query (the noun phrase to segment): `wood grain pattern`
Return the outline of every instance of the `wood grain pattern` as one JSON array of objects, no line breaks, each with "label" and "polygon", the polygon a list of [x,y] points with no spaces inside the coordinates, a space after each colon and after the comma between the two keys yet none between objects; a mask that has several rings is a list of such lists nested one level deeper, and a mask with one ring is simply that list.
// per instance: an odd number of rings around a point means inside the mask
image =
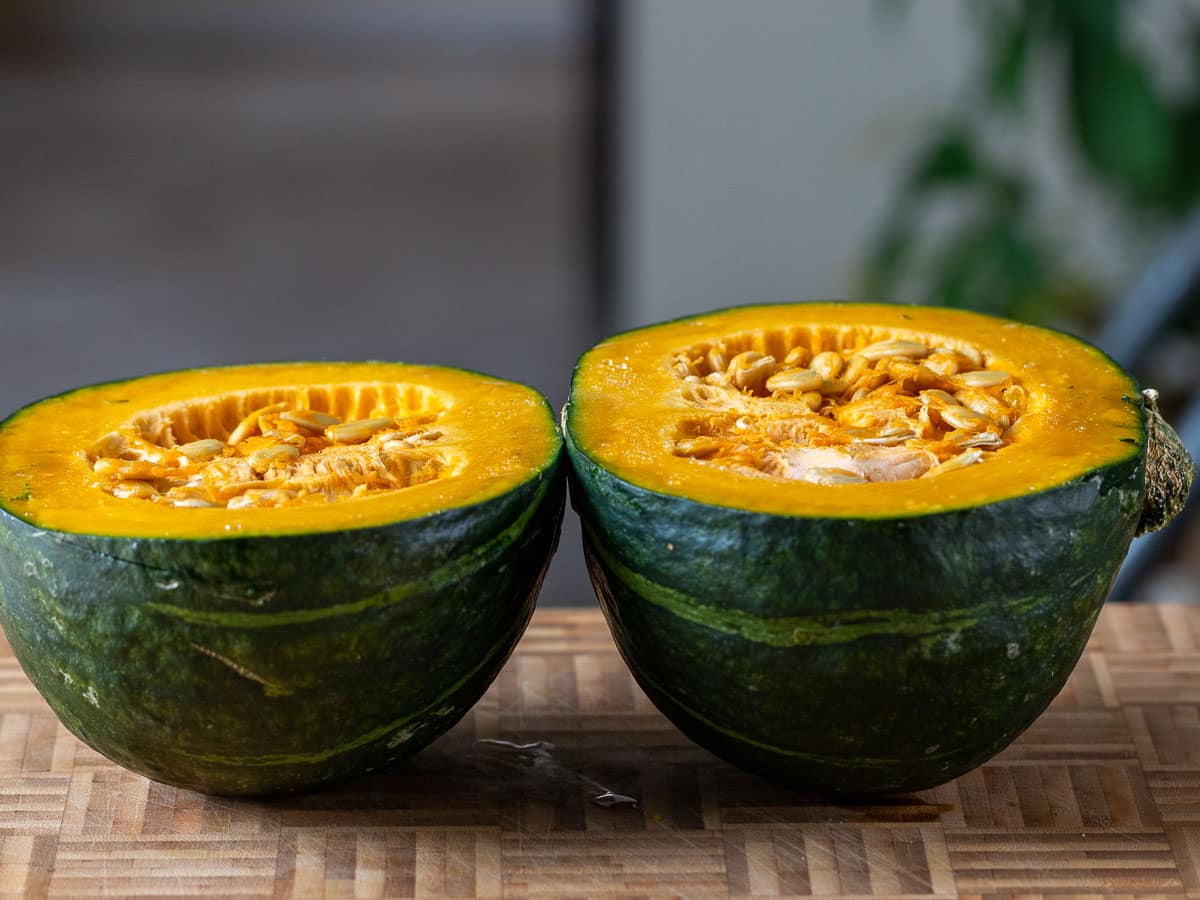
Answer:
[{"label": "wood grain pattern", "polygon": [[[1200,897],[1200,610],[1177,607],[1109,607],[1103,614],[1087,653],[1057,701],[1019,741],[989,764],[942,788],[910,796],[843,804],[780,788],[729,767],[688,741],[660,716],[631,681],[596,611],[540,610],[516,654],[477,709],[433,747],[398,768],[313,796],[253,802],[209,797],[152,783],[116,767],[69,736],[31,687],[5,647],[0,649],[0,894],[35,896],[409,897],[716,896],[984,897],[1106,894]],[[592,798],[607,789],[639,798],[639,807],[601,807]]]}]

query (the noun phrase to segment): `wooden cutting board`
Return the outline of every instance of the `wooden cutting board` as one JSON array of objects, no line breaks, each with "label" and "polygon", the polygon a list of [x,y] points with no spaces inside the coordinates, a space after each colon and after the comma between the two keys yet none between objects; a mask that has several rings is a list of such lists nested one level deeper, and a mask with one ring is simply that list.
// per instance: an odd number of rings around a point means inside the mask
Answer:
[{"label": "wooden cutting board", "polygon": [[[844,895],[902,897],[1118,892],[1200,896],[1200,610],[1181,607],[1108,607],[1088,651],[1056,703],[1017,743],[993,762],[949,785],[913,796],[860,804],[838,804],[766,783],[721,763],[685,739],[657,713],[631,681],[597,611],[542,610],[492,690],[465,721],[427,751],[397,769],[320,794],[287,800],[233,801],[162,786],[117,768],[69,736],[34,691],[5,647],[0,655],[0,892],[36,896],[179,895],[332,897],[647,895]],[[605,790],[635,797],[638,807],[594,803]]]}]

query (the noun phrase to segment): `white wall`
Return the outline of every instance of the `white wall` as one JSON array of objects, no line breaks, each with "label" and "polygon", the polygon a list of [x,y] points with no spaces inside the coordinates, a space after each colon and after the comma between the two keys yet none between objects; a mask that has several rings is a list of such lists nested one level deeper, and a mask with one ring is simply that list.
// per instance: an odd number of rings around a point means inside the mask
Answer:
[{"label": "white wall", "polygon": [[940,0],[915,0],[906,18],[890,27],[873,0],[634,0],[624,5],[622,110],[619,163],[624,179],[619,203],[616,326],[625,327],[729,304],[846,297],[852,283],[853,268],[888,198],[898,166],[917,138],[911,124],[950,103],[972,50],[959,5]]}]

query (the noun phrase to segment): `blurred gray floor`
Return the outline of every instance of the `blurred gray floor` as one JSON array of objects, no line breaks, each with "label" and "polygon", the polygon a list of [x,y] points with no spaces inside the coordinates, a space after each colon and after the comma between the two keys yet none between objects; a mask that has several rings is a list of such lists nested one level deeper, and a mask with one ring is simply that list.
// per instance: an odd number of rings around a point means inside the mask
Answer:
[{"label": "blurred gray floor", "polygon": [[[123,59],[18,68],[0,75],[0,416],[36,398],[83,384],[171,368],[256,360],[373,358],[448,363],[534,384],[561,406],[573,361],[595,338],[586,282],[584,136],[586,109],[582,65],[567,53],[493,58],[469,54],[376,60],[367,64]],[[571,513],[561,551],[543,592],[543,603],[591,603]]]}]

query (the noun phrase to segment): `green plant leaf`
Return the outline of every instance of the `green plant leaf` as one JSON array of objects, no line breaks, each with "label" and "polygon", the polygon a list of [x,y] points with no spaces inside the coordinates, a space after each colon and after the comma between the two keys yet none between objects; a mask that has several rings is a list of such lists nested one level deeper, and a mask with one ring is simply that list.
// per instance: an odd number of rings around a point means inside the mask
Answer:
[{"label": "green plant leaf", "polygon": [[1170,176],[1173,136],[1168,112],[1147,71],[1140,61],[1117,45],[1081,39],[1072,44],[1068,77],[1072,119],[1080,149],[1086,161],[1100,177],[1136,196],[1155,193]]},{"label": "green plant leaf", "polygon": [[987,96],[1001,107],[1015,108],[1020,105],[1030,67],[1036,40],[1043,31],[1047,10],[1045,3],[1034,0],[1021,0],[1010,9],[997,6],[984,20],[984,32],[981,36],[984,53],[982,80]]},{"label": "green plant leaf", "polygon": [[1194,100],[1175,111],[1173,132],[1176,139],[1174,155],[1174,169],[1169,183],[1161,193],[1161,202],[1171,213],[1186,214],[1200,199],[1200,104]]},{"label": "green plant leaf", "polygon": [[981,174],[981,166],[971,138],[964,125],[955,122],[918,152],[905,180],[904,191],[910,196],[946,186],[969,184]]},{"label": "green plant leaf", "polygon": [[1048,7],[1053,21],[1068,39],[1113,45],[1117,43],[1122,28],[1127,0],[1034,0]]}]

